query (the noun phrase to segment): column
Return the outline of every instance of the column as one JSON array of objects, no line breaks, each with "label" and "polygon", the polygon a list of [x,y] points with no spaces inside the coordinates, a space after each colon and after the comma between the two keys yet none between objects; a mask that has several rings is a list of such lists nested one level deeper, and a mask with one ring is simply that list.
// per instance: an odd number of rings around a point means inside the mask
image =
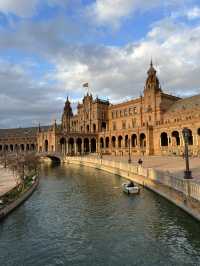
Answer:
[{"label": "column", "polygon": [[84,154],[84,140],[82,138],[81,149],[81,154]]},{"label": "column", "polygon": [[74,145],[74,150],[76,156],[77,153],[77,145],[76,140],[75,138]]},{"label": "column", "polygon": [[91,153],[91,139],[89,139],[89,153]]},{"label": "column", "polygon": [[66,146],[66,153],[68,156],[69,150],[69,146],[68,141],[67,139]]}]

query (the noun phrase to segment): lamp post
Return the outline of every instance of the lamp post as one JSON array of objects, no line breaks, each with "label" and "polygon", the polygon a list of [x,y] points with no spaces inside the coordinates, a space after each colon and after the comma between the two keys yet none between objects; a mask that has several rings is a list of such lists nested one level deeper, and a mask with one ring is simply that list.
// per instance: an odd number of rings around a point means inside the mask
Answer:
[{"label": "lamp post", "polygon": [[184,172],[184,178],[187,179],[191,179],[192,177],[191,172],[189,166],[189,160],[188,145],[189,140],[190,132],[188,128],[184,128],[182,131],[183,136],[185,145],[184,156],[185,154],[184,158],[185,156],[186,170]]},{"label": "lamp post", "polygon": [[130,150],[131,146],[130,148],[131,144],[130,146],[131,142],[129,137],[128,141],[129,153],[129,157],[128,162],[130,165],[131,161],[131,148]]}]

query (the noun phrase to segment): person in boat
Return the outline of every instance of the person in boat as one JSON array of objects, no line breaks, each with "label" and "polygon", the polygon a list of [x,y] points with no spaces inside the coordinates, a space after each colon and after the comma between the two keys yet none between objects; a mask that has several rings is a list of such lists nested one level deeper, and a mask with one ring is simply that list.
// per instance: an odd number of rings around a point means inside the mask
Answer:
[{"label": "person in boat", "polygon": [[127,186],[128,187],[134,187],[134,185],[133,181],[130,181]]}]

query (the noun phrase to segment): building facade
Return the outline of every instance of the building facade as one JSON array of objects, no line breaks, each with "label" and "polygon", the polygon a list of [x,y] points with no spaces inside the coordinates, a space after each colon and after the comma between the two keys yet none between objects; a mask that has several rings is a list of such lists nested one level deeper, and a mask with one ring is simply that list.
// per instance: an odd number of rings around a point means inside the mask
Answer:
[{"label": "building facade", "polygon": [[[48,127],[40,127],[34,131],[34,143],[38,152],[59,153],[71,155],[78,155],[86,153],[94,153],[119,155],[123,156],[128,154],[165,155],[182,155],[184,150],[184,143],[182,134],[182,130],[185,126],[190,129],[189,145],[189,151],[191,155],[200,156],[200,95],[195,96],[183,99],[165,93],[161,87],[154,67],[152,61],[148,70],[143,93],[139,98],[118,104],[111,104],[110,102],[95,98],[90,94],[85,95],[81,103],[77,104],[77,114],[73,114],[69,99],[67,98],[64,108],[60,124],[55,123]],[[16,145],[10,139],[6,145]],[[0,140],[0,150],[5,148]]]}]

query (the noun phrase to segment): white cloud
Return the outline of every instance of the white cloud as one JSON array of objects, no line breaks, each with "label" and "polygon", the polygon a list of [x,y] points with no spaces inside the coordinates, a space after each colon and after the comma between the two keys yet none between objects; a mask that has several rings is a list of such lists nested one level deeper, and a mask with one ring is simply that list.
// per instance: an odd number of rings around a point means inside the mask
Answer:
[{"label": "white cloud", "polygon": [[[194,26],[184,24],[170,18],[164,19],[152,25],[149,33],[136,43],[130,43],[122,47],[118,47],[101,45],[94,45],[71,43],[62,38],[64,32],[69,38],[75,32],[72,25],[68,30],[64,19],[56,19],[50,23],[39,23],[35,24],[22,21],[20,24],[15,25],[15,30],[11,32],[6,32],[0,29],[1,38],[0,43],[0,48],[2,52],[13,48],[31,55],[35,55],[48,62],[54,66],[50,73],[46,73],[36,81],[25,70],[29,67],[21,63],[21,67],[0,62],[0,69],[1,83],[0,85],[1,117],[13,116],[13,125],[20,116],[25,118],[28,124],[28,118],[35,120],[39,120],[40,112],[42,117],[43,121],[50,121],[52,114],[60,116],[60,112],[63,108],[63,101],[68,93],[72,100],[76,101],[82,97],[85,91],[81,86],[83,82],[89,82],[91,86],[94,96],[96,95],[109,97],[113,101],[120,101],[127,97],[138,97],[143,90],[151,56],[152,57],[158,72],[162,87],[165,92],[182,95],[198,93],[200,88],[200,25],[197,21]],[[30,67],[36,67],[33,62],[28,63],[34,66]]]},{"label": "white cloud", "polygon": [[4,13],[12,13],[18,15],[16,16],[20,16],[24,17],[32,15],[35,11],[36,7],[39,2],[39,0],[0,0],[0,11]]},{"label": "white cloud", "polygon": [[187,14],[188,19],[192,20],[195,19],[200,18],[200,8],[196,6],[197,7],[194,7],[191,9],[187,11],[186,16]]},{"label": "white cloud", "polygon": [[96,0],[95,2],[91,4],[88,8],[88,12],[90,16],[97,24],[102,25],[106,25],[111,26],[115,28],[119,27],[122,20],[134,15],[137,12],[144,12],[153,8],[161,6],[165,8],[166,9],[170,8],[171,6],[175,6],[181,3],[182,4],[188,1],[189,0],[168,0],[167,2],[160,0],[150,0],[146,1],[136,0]]},{"label": "white cloud", "polygon": [[12,13],[20,17],[28,17],[34,15],[37,11],[37,7],[38,9],[40,5],[44,4],[51,6],[57,6],[66,7],[68,3],[68,0],[41,0],[43,1],[37,0],[0,0],[0,11],[6,14]]}]

